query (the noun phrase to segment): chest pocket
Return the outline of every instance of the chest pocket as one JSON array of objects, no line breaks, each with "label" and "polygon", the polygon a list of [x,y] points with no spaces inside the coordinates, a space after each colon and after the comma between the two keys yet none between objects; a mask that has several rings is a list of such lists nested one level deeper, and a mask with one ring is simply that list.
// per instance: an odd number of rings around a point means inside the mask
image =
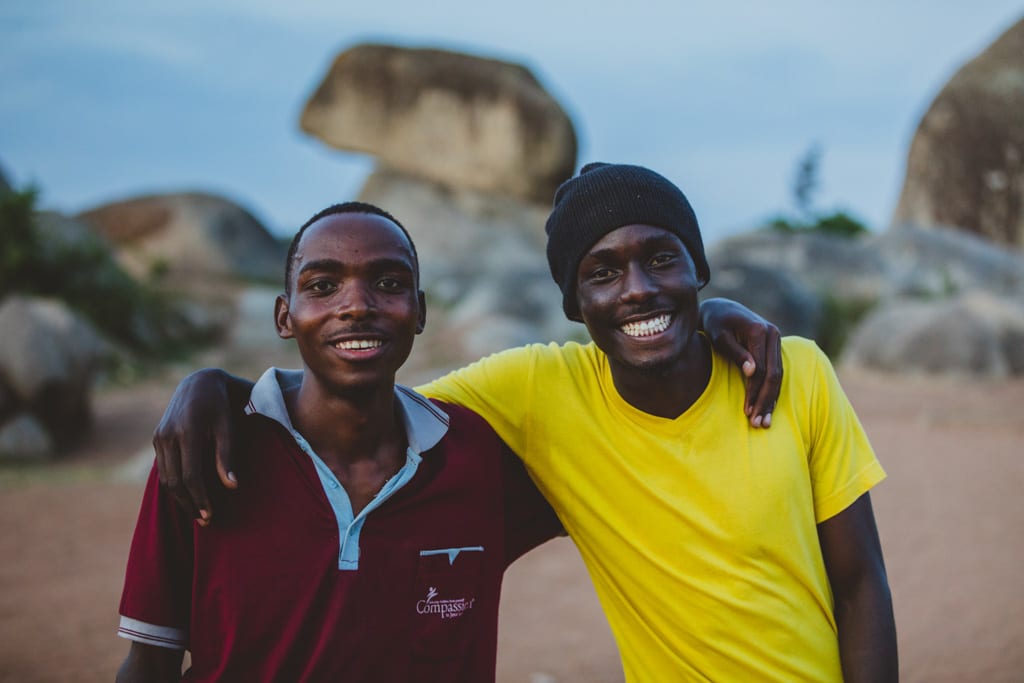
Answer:
[{"label": "chest pocket", "polygon": [[460,680],[458,671],[474,638],[488,637],[474,611],[480,592],[485,562],[485,549],[480,546],[462,546],[460,547],[428,549],[420,551],[413,593],[416,597],[413,636],[415,658],[421,673],[431,672],[433,680]]}]

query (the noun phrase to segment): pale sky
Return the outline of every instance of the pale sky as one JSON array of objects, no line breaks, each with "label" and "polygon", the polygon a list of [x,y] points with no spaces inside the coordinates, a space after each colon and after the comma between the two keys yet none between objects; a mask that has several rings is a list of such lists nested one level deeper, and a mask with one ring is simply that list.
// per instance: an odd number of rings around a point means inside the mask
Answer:
[{"label": "pale sky", "polygon": [[941,86],[963,64],[1024,15],[1024,4],[1002,0],[862,1],[835,3],[806,0],[763,2],[640,0],[625,3],[458,0],[346,2],[342,0],[248,0],[151,2],[119,0],[1,0],[0,23],[0,166],[13,184],[37,183],[44,206],[71,213],[108,201],[144,193],[201,190],[222,194],[244,205],[277,234],[289,234],[321,207],[355,197],[372,164],[371,158],[331,149],[297,130],[303,104],[339,51],[363,41],[455,49],[527,64],[573,118],[581,146],[577,167],[592,160],[645,164],[682,186],[695,208],[708,242],[755,227],[769,217],[790,210],[795,163],[815,141],[823,150],[818,208],[848,210],[876,229],[886,228],[901,186],[907,147],[918,121]]}]

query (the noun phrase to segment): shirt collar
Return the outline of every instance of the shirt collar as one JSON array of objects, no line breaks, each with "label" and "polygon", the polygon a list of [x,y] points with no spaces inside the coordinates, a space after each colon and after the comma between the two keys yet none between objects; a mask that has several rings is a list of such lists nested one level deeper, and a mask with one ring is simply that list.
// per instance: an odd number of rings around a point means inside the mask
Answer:
[{"label": "shirt collar", "polygon": [[[436,446],[446,434],[450,417],[439,407],[420,394],[407,387],[395,384],[395,393],[410,449],[416,453],[422,453]],[[303,371],[268,368],[254,386],[245,409],[246,415],[259,414],[279,422],[294,436],[298,434],[292,424],[284,398],[284,392],[295,389],[301,384]]]}]

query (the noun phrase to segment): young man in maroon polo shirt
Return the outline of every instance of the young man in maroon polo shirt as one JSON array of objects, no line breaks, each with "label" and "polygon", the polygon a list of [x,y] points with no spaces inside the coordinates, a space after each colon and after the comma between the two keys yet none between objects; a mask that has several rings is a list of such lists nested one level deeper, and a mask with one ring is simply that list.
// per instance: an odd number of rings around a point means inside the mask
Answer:
[{"label": "young man in maroon polo shirt", "polygon": [[[293,241],[286,267],[286,292],[276,300],[275,319],[280,337],[296,339],[305,366],[299,384],[270,368],[253,388],[239,430],[248,467],[245,487],[217,501],[217,524],[202,530],[159,484],[155,468],[149,479],[128,563],[119,634],[133,641],[118,681],[302,681],[488,681],[494,679],[498,602],[503,571],[512,560],[561,531],[560,524],[519,463],[482,419],[464,408],[432,402],[395,382],[395,373],[408,356],[426,317],[415,249],[403,227],[387,213],[368,204],[350,203],[327,208],[306,222]],[[184,649],[191,650],[191,668],[181,676]]]}]

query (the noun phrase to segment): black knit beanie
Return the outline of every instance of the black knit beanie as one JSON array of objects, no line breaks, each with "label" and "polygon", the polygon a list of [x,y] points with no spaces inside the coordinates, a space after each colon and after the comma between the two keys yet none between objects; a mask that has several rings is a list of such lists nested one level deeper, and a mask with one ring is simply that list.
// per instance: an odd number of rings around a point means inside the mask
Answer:
[{"label": "black knit beanie", "polygon": [[663,228],[676,234],[684,244],[695,264],[700,289],[709,282],[710,274],[697,221],[692,208],[681,190],[664,177],[644,167],[620,164],[590,163],[583,167],[578,175],[564,182],[555,193],[553,209],[546,223],[547,253],[551,274],[563,293],[563,310],[571,320],[579,317],[576,299],[576,282],[579,263],[592,246],[610,232],[626,225],[644,224]]}]

